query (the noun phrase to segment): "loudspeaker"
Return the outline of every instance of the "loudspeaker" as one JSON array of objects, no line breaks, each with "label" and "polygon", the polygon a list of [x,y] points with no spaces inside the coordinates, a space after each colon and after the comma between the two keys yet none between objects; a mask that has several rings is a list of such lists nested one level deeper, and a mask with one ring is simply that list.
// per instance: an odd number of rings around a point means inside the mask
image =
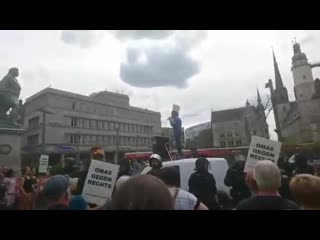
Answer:
[{"label": "loudspeaker", "polygon": [[[159,136],[154,136],[152,140],[152,149],[153,153],[159,154],[162,158],[163,160],[167,159],[171,159],[170,158],[169,154],[167,150],[169,146],[168,147],[169,140],[170,139],[165,137]],[[167,145],[167,149],[166,147]]]}]

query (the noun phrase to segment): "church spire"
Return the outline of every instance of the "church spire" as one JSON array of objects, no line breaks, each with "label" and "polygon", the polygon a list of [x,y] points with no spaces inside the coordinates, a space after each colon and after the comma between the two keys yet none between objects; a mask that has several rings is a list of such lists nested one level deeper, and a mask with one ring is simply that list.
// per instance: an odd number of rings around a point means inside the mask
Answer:
[{"label": "church spire", "polygon": [[280,73],[278,65],[276,59],[275,55],[273,50],[272,49],[273,55],[274,68],[275,74],[275,81],[276,89],[280,89],[284,87]]},{"label": "church spire", "polygon": [[250,104],[248,100],[248,98],[246,102],[246,107],[250,106]]},{"label": "church spire", "polygon": [[258,87],[257,90],[257,98],[258,104],[261,104],[261,99]]}]

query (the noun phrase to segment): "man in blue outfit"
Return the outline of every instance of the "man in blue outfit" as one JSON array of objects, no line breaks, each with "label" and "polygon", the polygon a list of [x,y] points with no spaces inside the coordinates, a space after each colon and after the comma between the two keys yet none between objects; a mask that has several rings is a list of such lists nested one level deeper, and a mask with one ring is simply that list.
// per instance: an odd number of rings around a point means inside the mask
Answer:
[{"label": "man in blue outfit", "polygon": [[173,128],[173,131],[174,139],[178,153],[181,157],[183,155],[182,152],[181,140],[182,132],[182,122],[178,115],[178,112],[176,111],[172,111],[171,116],[169,119],[170,123]]}]

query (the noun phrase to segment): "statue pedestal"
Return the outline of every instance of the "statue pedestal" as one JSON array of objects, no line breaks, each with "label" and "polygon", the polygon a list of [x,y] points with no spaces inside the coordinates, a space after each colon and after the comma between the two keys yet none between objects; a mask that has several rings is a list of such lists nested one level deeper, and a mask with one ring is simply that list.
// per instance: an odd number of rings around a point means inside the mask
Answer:
[{"label": "statue pedestal", "polygon": [[24,130],[23,129],[13,128],[0,128],[0,168],[11,168],[20,173],[21,167],[21,157],[20,153],[21,143],[21,139],[24,132]]}]

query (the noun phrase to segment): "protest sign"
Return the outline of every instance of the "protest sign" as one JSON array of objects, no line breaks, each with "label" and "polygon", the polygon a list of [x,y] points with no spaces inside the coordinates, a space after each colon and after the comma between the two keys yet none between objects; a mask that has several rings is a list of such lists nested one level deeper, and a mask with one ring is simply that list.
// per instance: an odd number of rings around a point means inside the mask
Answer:
[{"label": "protest sign", "polygon": [[175,104],[173,104],[172,111],[174,111],[178,113],[179,115],[180,110],[180,106],[179,106]]},{"label": "protest sign", "polygon": [[250,148],[249,149],[245,166],[244,172],[247,172],[254,169],[256,164],[259,160],[270,160],[277,164],[278,159],[281,149],[281,147],[282,143],[255,136],[253,136],[251,140]]},{"label": "protest sign", "polygon": [[89,203],[100,205],[105,204],[107,200],[111,198],[114,186],[115,186],[117,175],[118,175],[119,167],[118,165],[111,164],[96,160],[91,160],[91,164],[86,178],[85,183],[82,194],[82,197]]},{"label": "protest sign", "polygon": [[49,156],[47,155],[41,155],[40,158],[39,163],[39,167],[38,172],[41,173],[47,173],[49,161]]}]

